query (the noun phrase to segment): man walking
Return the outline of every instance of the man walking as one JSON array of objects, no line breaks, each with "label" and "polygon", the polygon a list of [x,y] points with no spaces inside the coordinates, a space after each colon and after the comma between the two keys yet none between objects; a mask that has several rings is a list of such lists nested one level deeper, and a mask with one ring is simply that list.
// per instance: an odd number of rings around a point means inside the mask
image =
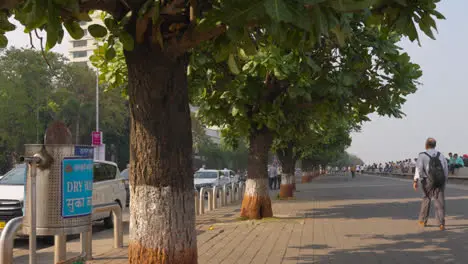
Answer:
[{"label": "man walking", "polygon": [[275,190],[276,186],[277,169],[274,165],[268,165],[269,184],[271,190]]},{"label": "man walking", "polygon": [[445,185],[447,181],[448,173],[448,169],[447,162],[443,154],[435,150],[436,144],[436,140],[433,138],[428,138],[425,145],[426,151],[419,154],[417,161],[416,172],[414,177],[413,188],[417,191],[419,179],[421,182],[421,186],[424,194],[419,216],[419,225],[426,226],[429,215],[431,203],[431,200],[434,199],[436,215],[440,230],[445,230]]}]

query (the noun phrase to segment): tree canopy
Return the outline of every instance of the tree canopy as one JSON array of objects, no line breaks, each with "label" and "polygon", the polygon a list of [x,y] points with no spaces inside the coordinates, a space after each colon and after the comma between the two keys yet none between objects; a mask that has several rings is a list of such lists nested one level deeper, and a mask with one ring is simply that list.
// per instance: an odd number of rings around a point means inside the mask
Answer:
[{"label": "tree canopy", "polygon": [[[52,120],[61,119],[68,125],[74,136],[74,143],[81,144],[91,144],[91,132],[94,128],[95,122],[95,91],[96,79],[94,71],[81,65],[67,63],[65,58],[55,53],[47,53],[48,66],[40,52],[31,50],[10,48],[2,51],[0,58],[0,98],[1,102],[0,107],[0,122],[4,125],[0,127],[1,156],[0,171],[5,172],[12,164],[14,156],[18,157],[22,152],[24,144],[42,143],[45,129]],[[128,113],[125,106],[125,100],[117,90],[105,94],[100,100],[101,116],[101,124],[104,128],[105,142],[108,146],[109,151],[111,143],[126,151],[114,154],[121,163],[119,165],[124,168],[128,162]]]}]

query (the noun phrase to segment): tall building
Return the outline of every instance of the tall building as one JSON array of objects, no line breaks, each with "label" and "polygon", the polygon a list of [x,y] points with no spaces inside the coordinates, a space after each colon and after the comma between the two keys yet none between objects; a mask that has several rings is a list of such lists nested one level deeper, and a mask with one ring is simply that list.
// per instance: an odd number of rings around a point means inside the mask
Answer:
[{"label": "tall building", "polygon": [[84,36],[82,39],[76,40],[68,36],[69,40],[68,41],[69,45],[68,46],[68,57],[71,62],[86,63],[91,66],[89,58],[93,53],[96,48],[98,43],[96,39],[91,36],[88,31],[88,26],[92,24],[99,24],[103,25],[99,12],[96,12],[91,15],[92,21],[89,22],[81,21],[80,24],[84,31]]}]

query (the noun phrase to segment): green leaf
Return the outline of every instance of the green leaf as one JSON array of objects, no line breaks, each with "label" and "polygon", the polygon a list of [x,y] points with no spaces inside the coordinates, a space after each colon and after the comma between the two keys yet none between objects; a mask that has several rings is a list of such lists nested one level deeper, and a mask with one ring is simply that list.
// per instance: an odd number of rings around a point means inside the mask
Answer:
[{"label": "green leaf", "polygon": [[132,51],[134,48],[134,41],[133,37],[128,33],[129,32],[123,31],[119,37],[120,42],[123,44],[124,49],[128,51]]},{"label": "green leaf", "polygon": [[116,52],[114,48],[115,47],[110,47],[110,48],[106,50],[105,57],[105,59],[109,61],[115,58],[116,56]]},{"label": "green leaf", "polygon": [[230,70],[233,74],[237,75],[241,72],[240,71],[238,67],[234,57],[233,54],[230,54],[228,58],[228,62],[227,60],[228,66]]},{"label": "green leaf", "polygon": [[59,38],[58,32],[57,30],[52,28],[49,25],[48,27],[47,34],[46,47],[46,51],[48,51],[53,48],[58,41],[58,36]]},{"label": "green leaf", "polygon": [[400,4],[401,5],[406,7],[407,5],[407,0],[393,0],[396,2]]},{"label": "green leaf", "polygon": [[158,22],[158,20],[160,16],[160,0],[154,0],[154,10],[152,15],[152,19],[153,25],[156,25]]},{"label": "green leaf", "polygon": [[83,12],[81,13],[77,13],[74,15],[78,20],[82,21],[91,22],[92,20],[92,19],[88,13],[87,12]]},{"label": "green leaf", "polygon": [[5,31],[12,31],[16,29],[16,26],[8,21],[8,17],[7,19],[5,15],[5,17],[3,20],[0,16],[0,30]]},{"label": "green leaf", "polygon": [[435,10],[432,10],[431,13],[438,19],[444,20],[446,19],[444,15],[439,12]]},{"label": "green leaf", "polygon": [[107,34],[107,30],[104,26],[97,24],[93,24],[89,26],[88,25],[88,30],[91,36],[92,36],[95,38],[102,38],[106,36]]},{"label": "green leaf", "polygon": [[232,109],[231,114],[232,112],[232,116],[234,116],[234,117],[238,115],[239,111],[239,109],[235,106],[233,106]]},{"label": "green leaf", "polygon": [[6,48],[6,47],[8,44],[8,40],[5,35],[1,34],[0,35],[0,48]]},{"label": "green leaf", "polygon": [[73,39],[81,39],[84,35],[84,31],[76,21],[68,21],[64,23],[64,25],[70,35]]},{"label": "green leaf", "polygon": [[150,7],[153,2],[153,0],[147,0],[141,7],[138,12],[138,16],[141,18],[142,17],[148,12]]},{"label": "green leaf", "polygon": [[48,0],[48,15],[47,34],[46,47],[46,51],[48,51],[54,47],[58,41],[59,39],[59,29],[61,29],[61,26],[57,10],[52,0]]},{"label": "green leaf", "polygon": [[104,24],[106,25],[107,29],[109,29],[110,32],[113,32],[118,29],[118,27],[117,23],[113,18],[109,17],[108,17],[104,19]]},{"label": "green leaf", "polygon": [[344,46],[345,44],[345,35],[344,33],[338,25],[337,27],[336,27],[331,30],[335,35],[338,41],[338,43],[340,46]]},{"label": "green leaf", "polygon": [[266,0],[264,4],[265,10],[268,15],[274,20],[278,22],[284,21],[285,22],[291,22],[295,21],[293,13],[292,13],[287,5],[284,0]]}]

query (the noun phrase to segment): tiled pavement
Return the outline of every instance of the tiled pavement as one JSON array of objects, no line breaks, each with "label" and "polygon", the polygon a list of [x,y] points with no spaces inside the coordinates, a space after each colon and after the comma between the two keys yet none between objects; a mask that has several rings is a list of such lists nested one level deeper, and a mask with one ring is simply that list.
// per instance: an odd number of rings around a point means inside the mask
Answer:
[{"label": "tiled pavement", "polygon": [[[468,187],[450,185],[447,190],[447,231],[439,231],[433,218],[429,221],[430,227],[422,228],[417,226],[417,215],[419,208],[421,194],[413,191],[410,181],[406,180],[359,175],[352,181],[349,177],[327,175],[316,179],[307,184],[298,184],[296,199],[287,201],[273,200],[274,218],[257,221],[238,221],[239,204],[215,210],[197,218],[199,264],[212,263],[336,263],[357,264],[378,263],[468,263]],[[94,235],[94,259],[92,263],[126,263],[126,249],[110,250],[112,232],[108,230],[99,232]],[[51,248],[45,248],[38,255],[44,259],[43,263],[50,263]],[[26,257],[23,250],[17,250],[15,263],[26,263]],[[68,242],[70,249],[79,250],[78,242]],[[127,245],[127,235],[123,242]]]}]

